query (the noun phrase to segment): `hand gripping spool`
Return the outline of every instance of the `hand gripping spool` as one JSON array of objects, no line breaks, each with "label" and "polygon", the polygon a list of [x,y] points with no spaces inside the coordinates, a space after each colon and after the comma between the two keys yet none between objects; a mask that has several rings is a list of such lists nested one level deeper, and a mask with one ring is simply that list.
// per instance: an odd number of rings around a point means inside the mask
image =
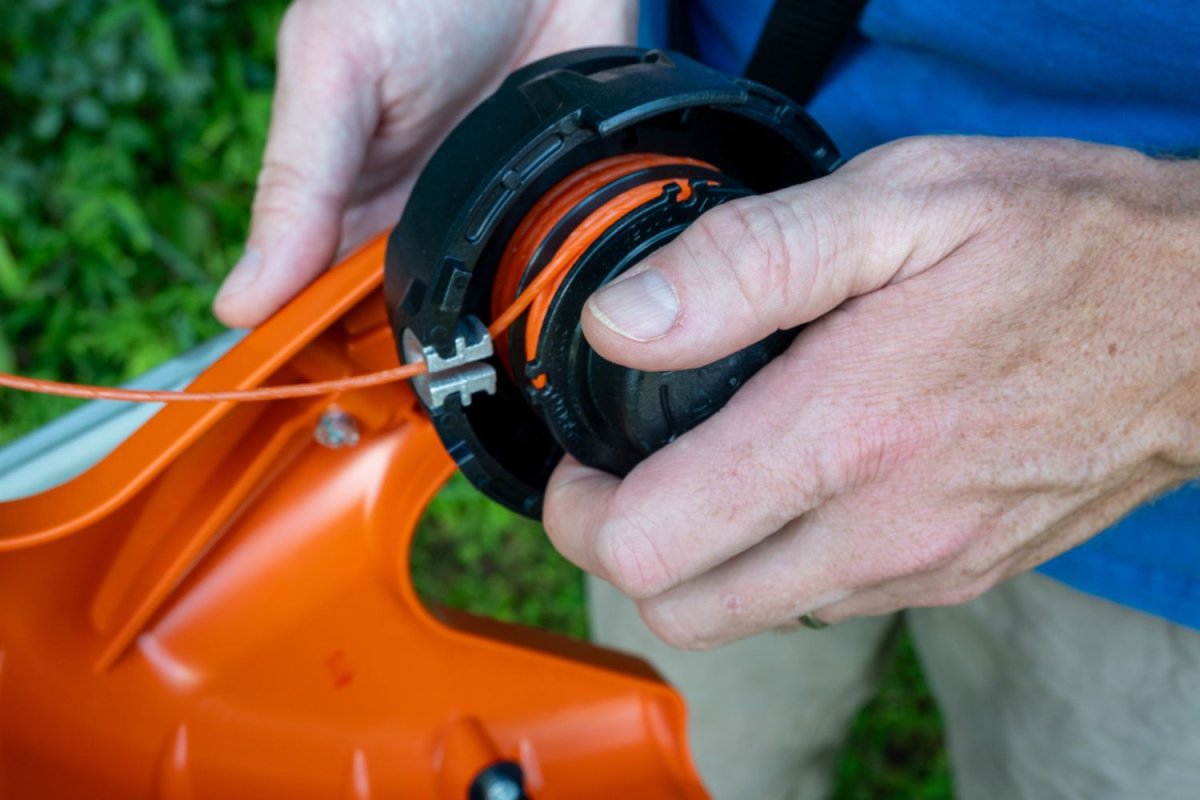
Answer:
[{"label": "hand gripping spool", "polygon": [[[781,94],[746,80],[720,74],[678,54],[629,48],[598,48],[556,55],[517,71],[449,135],[423,172],[388,243],[385,285],[391,324],[406,361],[424,360],[429,370],[416,387],[444,444],[466,476],[484,493],[523,514],[539,516],[545,483],[564,450],[590,465],[624,475],[643,458],[717,411],[740,385],[789,344],[796,331],[781,331],[718,362],[699,369],[647,374],[600,359],[583,338],[579,318],[589,295],[681,232],[707,210],[738,197],[768,192],[826,175],[840,160],[832,143],[802,109]],[[517,296],[532,292],[534,302],[514,320],[504,318]],[[498,336],[492,348],[487,328]]]}]

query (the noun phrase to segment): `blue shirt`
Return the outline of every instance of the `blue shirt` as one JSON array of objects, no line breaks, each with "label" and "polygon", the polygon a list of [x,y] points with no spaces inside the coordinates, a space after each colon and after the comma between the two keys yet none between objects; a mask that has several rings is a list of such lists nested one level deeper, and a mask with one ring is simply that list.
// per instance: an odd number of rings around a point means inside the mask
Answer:
[{"label": "blue shirt", "polygon": [[[1005,0],[870,0],[853,38],[808,107],[847,158],[884,142],[910,135],[948,133],[1006,136],[1060,136],[1132,147],[1155,154],[1200,156],[1200,3],[1196,0]],[[1200,485],[1197,481],[1146,505],[1096,537],[1040,567],[1041,572],[1084,591],[1200,630]],[[715,67],[737,73],[745,68],[774,0],[691,0],[690,22],[701,57]],[[665,45],[665,1],[644,0],[641,30],[644,45]]]}]

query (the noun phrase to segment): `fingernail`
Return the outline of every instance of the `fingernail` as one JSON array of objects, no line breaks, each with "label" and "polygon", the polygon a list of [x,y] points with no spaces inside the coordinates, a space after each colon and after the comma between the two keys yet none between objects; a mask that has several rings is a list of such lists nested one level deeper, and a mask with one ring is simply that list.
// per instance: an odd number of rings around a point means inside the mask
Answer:
[{"label": "fingernail", "polygon": [[598,290],[588,301],[588,308],[601,323],[620,335],[633,340],[643,342],[658,339],[666,335],[675,324],[679,315],[679,302],[675,291],[656,269],[648,268],[638,272],[624,275]]},{"label": "fingernail", "polygon": [[260,252],[256,247],[248,246],[239,260],[227,276],[218,293],[218,299],[242,293],[255,283],[261,270],[262,264],[262,257]]}]

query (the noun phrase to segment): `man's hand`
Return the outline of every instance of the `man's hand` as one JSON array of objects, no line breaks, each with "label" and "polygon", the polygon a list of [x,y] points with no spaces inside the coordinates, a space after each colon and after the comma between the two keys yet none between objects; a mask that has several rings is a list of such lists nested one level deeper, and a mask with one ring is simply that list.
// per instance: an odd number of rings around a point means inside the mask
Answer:
[{"label": "man's hand", "polygon": [[609,359],[647,371],[693,367],[713,361],[774,331],[813,320],[788,351],[758,374],[717,415],[643,462],[622,481],[565,459],[548,488],[545,524],[565,556],[635,598],[649,627],[671,645],[699,649],[784,625],[809,612],[826,623],[913,606],[956,604],[1087,539],[1145,500],[1200,473],[1200,170],[1195,163],[1155,161],[1130,151],[1061,140],[947,138],[908,139],[864,154],[827,179],[714,209],[672,243],[592,298],[582,320],[590,344]]},{"label": "man's hand", "polygon": [[229,326],[257,325],[331,264],[335,257],[396,222],[421,166],[454,123],[516,67],[562,49],[632,42],[636,7],[633,0],[474,0],[468,3],[439,0],[296,0],[288,11],[278,36],[278,79],[264,164],[259,177],[246,253],[228,277],[214,305],[217,316]]}]

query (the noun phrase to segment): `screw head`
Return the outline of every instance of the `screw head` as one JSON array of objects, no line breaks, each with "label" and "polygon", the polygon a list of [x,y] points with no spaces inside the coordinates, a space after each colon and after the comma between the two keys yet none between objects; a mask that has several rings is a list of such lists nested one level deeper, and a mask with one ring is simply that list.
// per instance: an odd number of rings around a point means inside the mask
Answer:
[{"label": "screw head", "polygon": [[522,793],[520,786],[512,780],[504,779],[492,783],[487,789],[485,796],[485,800],[520,800]]},{"label": "screw head", "polygon": [[471,800],[527,800],[524,787],[523,773],[519,765],[511,761],[499,761],[485,768],[477,775],[469,790],[468,795]]},{"label": "screw head", "polygon": [[351,415],[338,409],[330,409],[321,416],[314,431],[314,438],[320,445],[332,449],[338,449],[355,447],[360,441],[360,430],[356,419]]}]

